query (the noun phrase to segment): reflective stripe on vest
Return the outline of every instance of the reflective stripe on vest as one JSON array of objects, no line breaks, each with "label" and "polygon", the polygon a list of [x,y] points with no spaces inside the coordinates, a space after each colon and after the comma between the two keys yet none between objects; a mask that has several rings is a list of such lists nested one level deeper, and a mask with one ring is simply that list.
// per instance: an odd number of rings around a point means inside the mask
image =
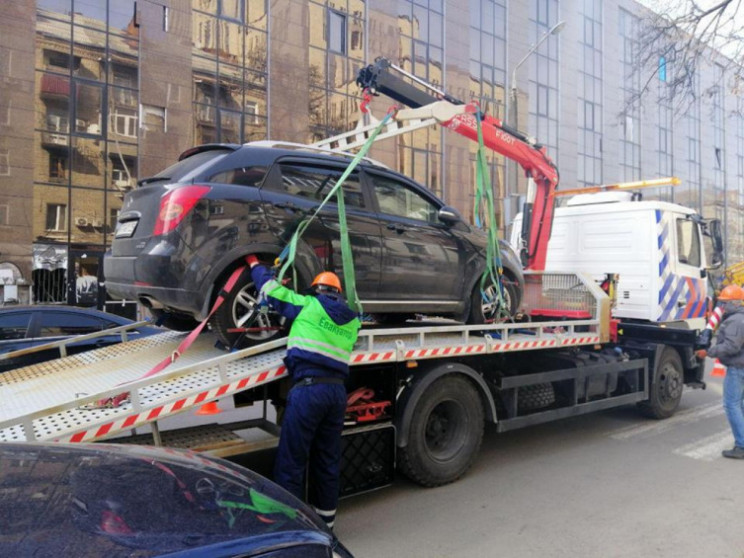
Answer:
[{"label": "reflective stripe on vest", "polygon": [[357,317],[345,324],[340,325],[335,323],[329,316],[321,304],[316,298],[312,298],[309,303],[298,315],[291,327],[287,346],[289,350],[294,347],[322,355],[333,360],[344,363],[348,363],[357,339],[358,331],[361,325]]},{"label": "reflective stripe on vest", "polygon": [[293,337],[288,340],[287,345],[287,349],[296,348],[320,354],[343,363],[348,363],[351,355],[351,353],[344,351],[321,342],[319,342],[309,339],[299,338]]}]

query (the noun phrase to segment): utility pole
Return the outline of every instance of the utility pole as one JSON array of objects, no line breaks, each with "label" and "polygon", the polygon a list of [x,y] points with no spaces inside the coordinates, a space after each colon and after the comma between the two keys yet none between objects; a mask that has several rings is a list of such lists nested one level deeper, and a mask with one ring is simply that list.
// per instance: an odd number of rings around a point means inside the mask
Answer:
[{"label": "utility pole", "polygon": [[[520,67],[540,46],[549,36],[558,34],[562,30],[565,25],[565,21],[559,21],[543,34],[540,38],[528,51],[514,67],[512,72],[509,95],[507,99],[508,105],[506,112],[506,123],[514,129],[519,130],[518,111],[518,99],[517,72]],[[504,201],[506,217],[510,221],[517,212],[512,213],[512,194],[516,195],[518,192],[518,182],[520,169],[515,161],[507,161],[507,168],[510,170],[509,179],[505,180],[504,191]]]}]

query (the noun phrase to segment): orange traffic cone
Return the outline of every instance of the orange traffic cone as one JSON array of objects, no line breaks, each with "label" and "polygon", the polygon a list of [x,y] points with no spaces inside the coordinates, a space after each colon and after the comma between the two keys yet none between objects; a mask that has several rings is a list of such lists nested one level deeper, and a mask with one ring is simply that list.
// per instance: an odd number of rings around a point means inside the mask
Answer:
[{"label": "orange traffic cone", "polygon": [[716,377],[724,377],[726,373],[726,367],[721,363],[719,359],[714,359],[714,365],[711,372],[711,376]]},{"label": "orange traffic cone", "polygon": [[200,415],[204,416],[209,415],[215,415],[221,413],[222,411],[218,406],[216,401],[211,401],[201,406],[195,413],[196,415]]}]

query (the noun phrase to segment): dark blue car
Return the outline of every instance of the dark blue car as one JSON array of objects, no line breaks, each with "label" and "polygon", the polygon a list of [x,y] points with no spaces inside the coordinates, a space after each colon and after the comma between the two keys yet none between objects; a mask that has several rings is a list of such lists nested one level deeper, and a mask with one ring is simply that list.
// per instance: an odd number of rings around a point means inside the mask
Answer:
[{"label": "dark blue car", "polygon": [[274,483],[245,468],[223,460],[187,451],[134,445],[100,444],[8,443],[0,446],[0,547],[4,556],[106,557],[137,556],[319,558],[353,558],[312,510]]},{"label": "dark blue car", "polygon": [[[76,336],[94,333],[135,323],[130,320],[116,315],[89,308],[83,308],[64,306],[35,305],[0,308],[0,356],[10,352],[34,347],[52,342],[64,340]],[[57,347],[25,354],[11,359],[0,359],[0,372],[60,357],[60,351]],[[73,354],[122,342],[121,333],[115,333],[75,342],[67,347],[67,354]],[[126,332],[128,339],[132,340],[163,332],[160,328],[149,326],[141,326]]]}]

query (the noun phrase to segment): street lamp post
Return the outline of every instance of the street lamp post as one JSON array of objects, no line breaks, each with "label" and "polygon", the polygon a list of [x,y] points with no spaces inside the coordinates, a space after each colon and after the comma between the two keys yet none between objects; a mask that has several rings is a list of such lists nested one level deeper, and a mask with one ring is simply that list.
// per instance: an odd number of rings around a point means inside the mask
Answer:
[{"label": "street lamp post", "polygon": [[[549,36],[558,34],[562,30],[565,25],[565,21],[559,21],[543,34],[539,39],[513,68],[512,72],[510,88],[510,94],[507,99],[508,103],[506,112],[508,119],[508,124],[515,130],[519,130],[518,117],[518,105],[517,72],[520,67],[540,46]],[[511,219],[511,194],[509,186],[509,180],[505,180],[504,196],[506,215],[507,219]],[[510,162],[513,169],[513,190],[515,194],[518,192],[518,170],[516,162]]]}]

